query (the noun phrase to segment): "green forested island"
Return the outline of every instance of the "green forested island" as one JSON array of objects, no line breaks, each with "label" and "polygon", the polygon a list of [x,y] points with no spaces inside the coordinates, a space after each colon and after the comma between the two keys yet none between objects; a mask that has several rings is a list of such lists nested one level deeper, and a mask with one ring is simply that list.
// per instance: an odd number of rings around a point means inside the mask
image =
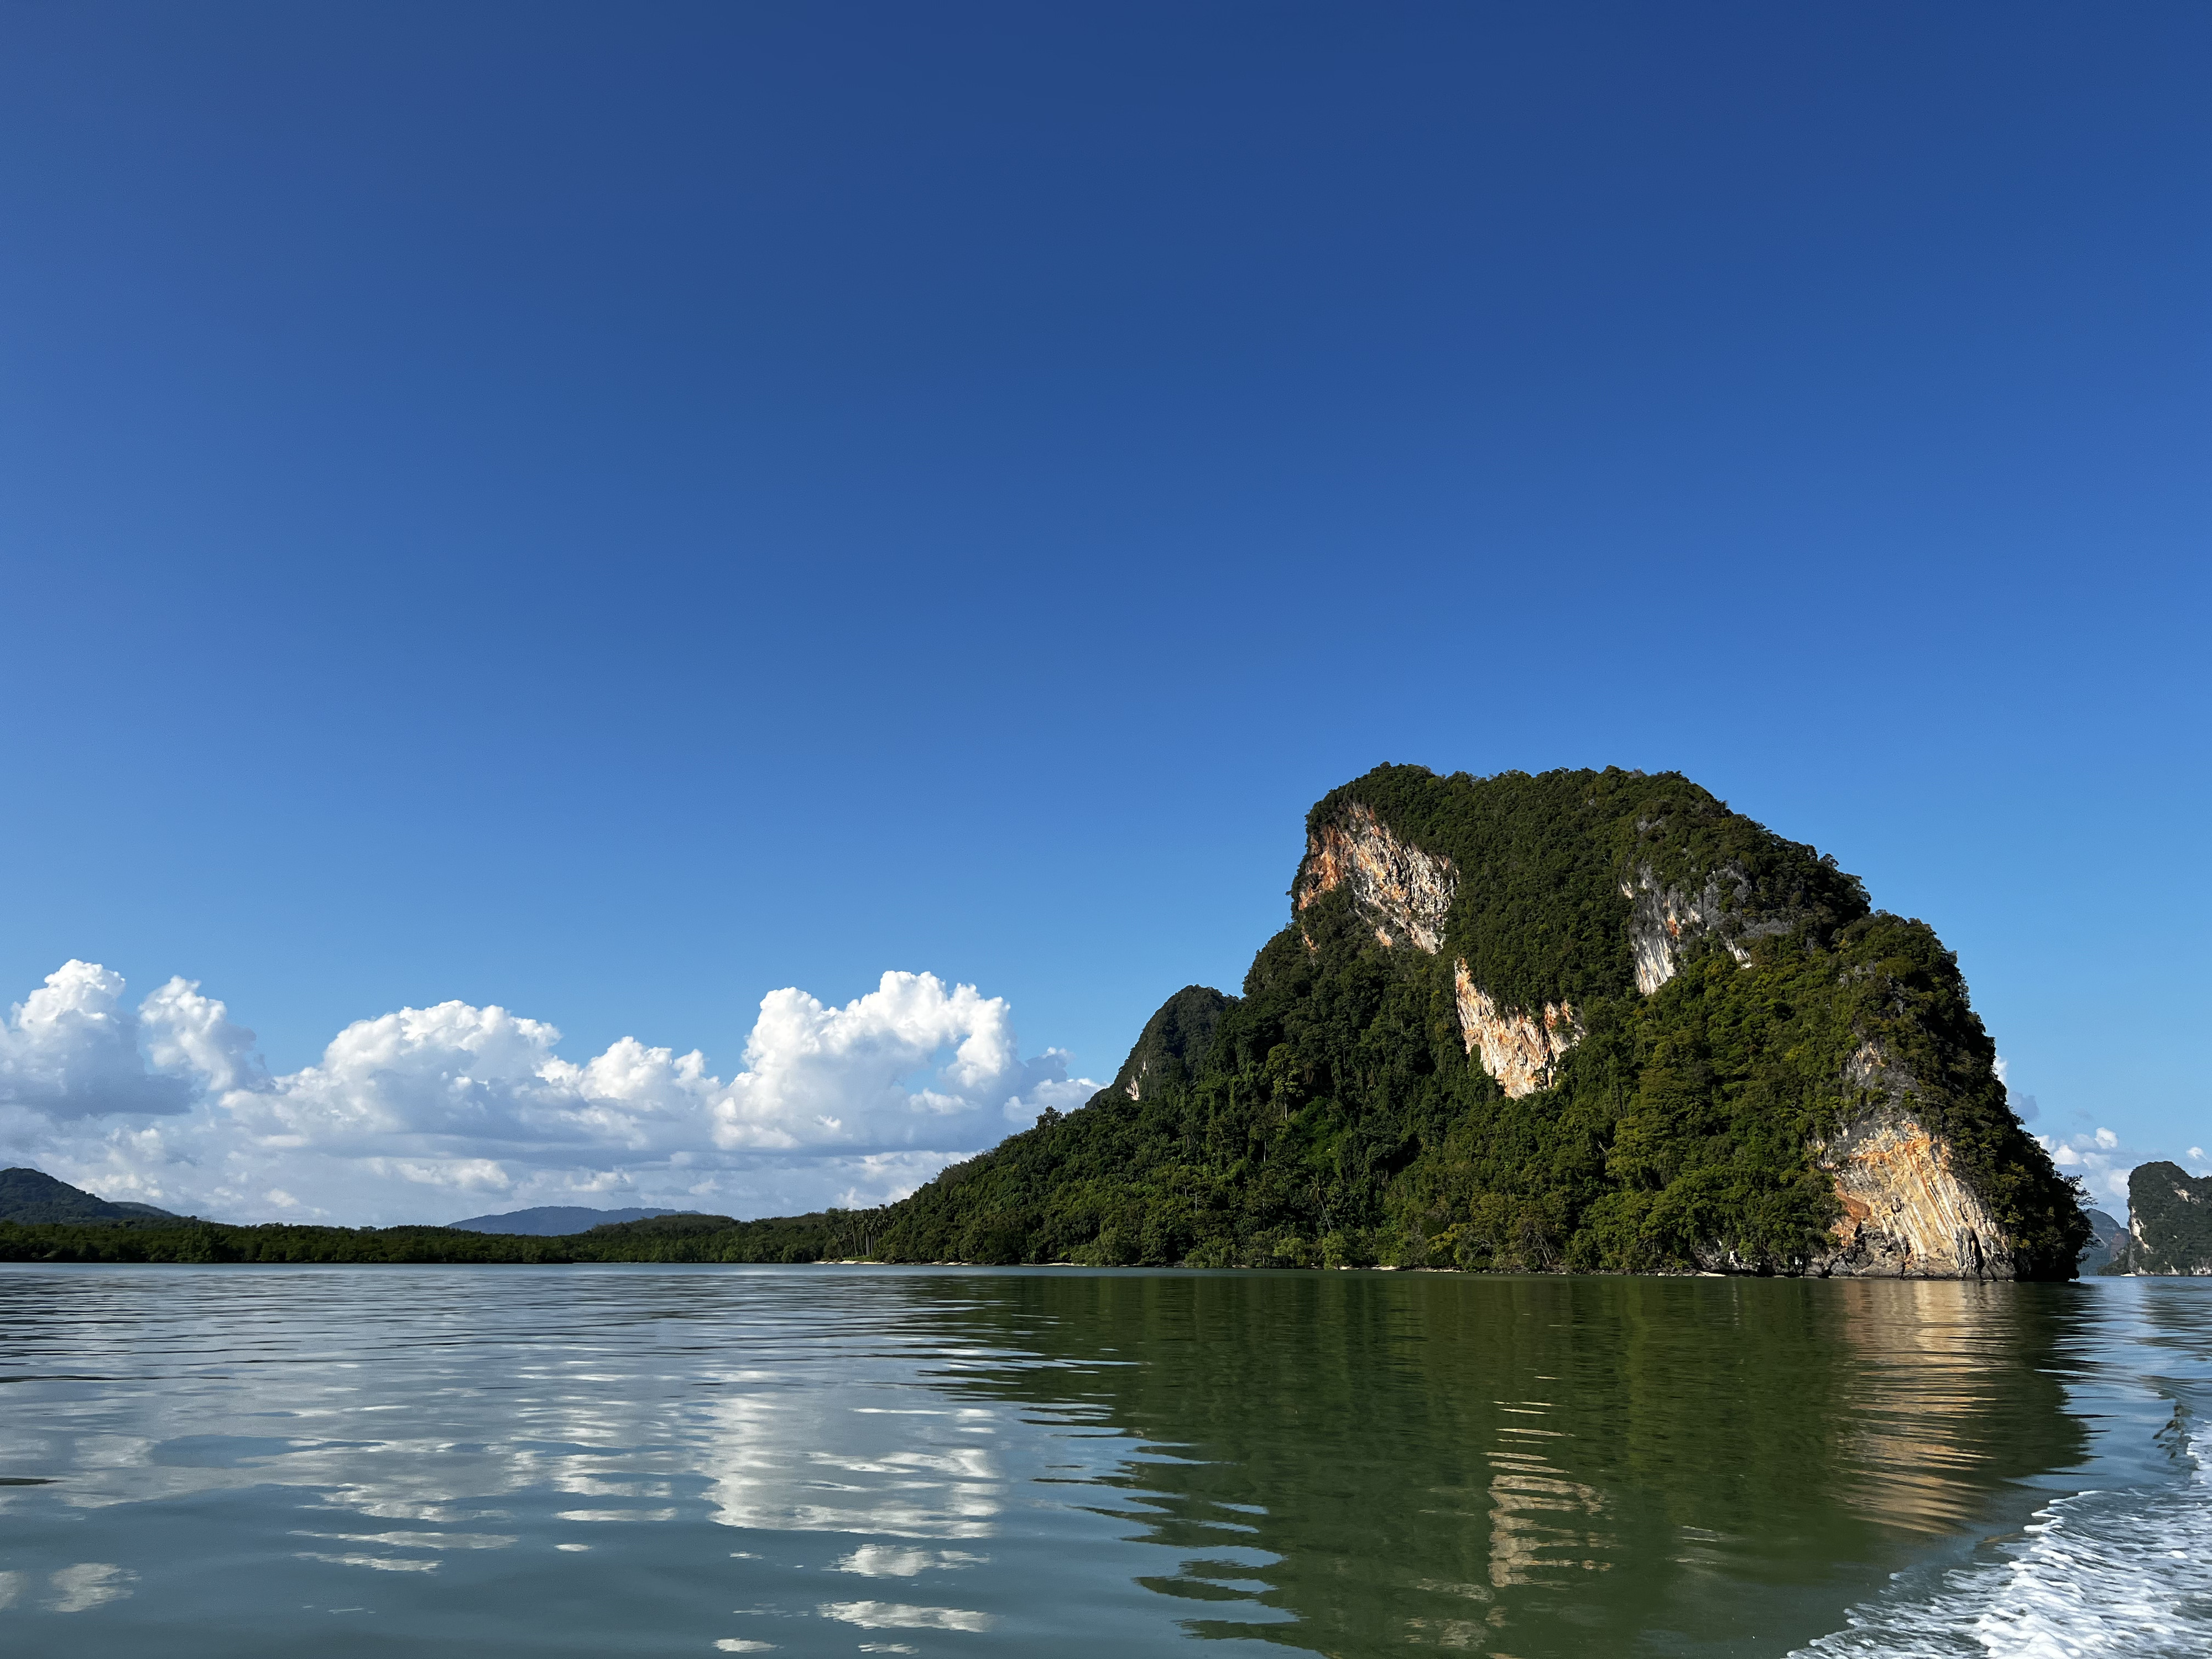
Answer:
[{"label": "green forested island", "polygon": [[1780,838],[1679,775],[1583,770],[1480,778],[1386,765],[1328,794],[1310,811],[1287,925],[1261,946],[1237,996],[1194,985],[1175,994],[1148,1022],[1114,1082],[1076,1112],[1054,1114],[884,1209],[756,1221],[672,1215],[553,1239],[416,1228],[236,1227],[142,1217],[76,1225],[0,1225],[0,1259],[258,1261],[874,1261],[1231,1267],[1383,1266],[1505,1271],[1687,1272],[2069,1279],[2091,1232],[2073,1188],[2014,1115],[1955,960],[1927,924],[1873,909],[1860,882],[1808,847]]},{"label": "green forested island", "polygon": [[2212,1176],[2192,1177],[2179,1164],[2162,1161],[2137,1164],[2130,1175],[2130,1230],[2118,1241],[2109,1271],[2139,1274],[2212,1276]]},{"label": "green forested island", "polygon": [[2090,1233],[2073,1188],[2013,1115],[1954,957],[1926,924],[1872,909],[1861,884],[1809,847],[1783,840],[1677,775],[1575,771],[1478,778],[1385,765],[1316,805],[1285,927],[1261,947],[1237,997],[1188,987],[1154,1015],[1114,1083],[1080,1110],[1050,1120],[943,1176],[884,1215],[872,1252],[884,1259],[1279,1266],[1367,1264],[1528,1271],[1749,1271],[2068,1278]]}]

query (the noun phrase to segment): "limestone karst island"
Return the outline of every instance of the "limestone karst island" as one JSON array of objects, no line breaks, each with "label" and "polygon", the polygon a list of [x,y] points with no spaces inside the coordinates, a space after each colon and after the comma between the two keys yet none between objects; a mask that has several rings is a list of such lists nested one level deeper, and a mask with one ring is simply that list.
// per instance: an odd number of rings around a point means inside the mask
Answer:
[{"label": "limestone karst island", "polygon": [[1286,926],[1260,948],[1237,998],[1194,986],[1153,1016],[1113,1085],[1088,1105],[947,1173],[885,1216],[877,1249],[890,1258],[1494,1269],[2069,1279],[2091,1231],[2071,1187],[2013,1114],[1955,960],[1929,925],[1874,909],[1860,882],[1811,848],[1780,838],[1679,775],[1583,771],[1474,777],[1387,765],[1329,793],[1311,810]]},{"label": "limestone karst island", "polygon": [[[1284,927],[1260,947],[1237,995],[1194,985],[1172,994],[1146,1024],[1111,1085],[881,1209],[750,1221],[667,1214],[556,1238],[414,1228],[234,1227],[146,1214],[5,1227],[0,1250],[12,1259],[890,1261],[1273,1267],[1332,1266],[1522,1272],[2069,1279],[2093,1233],[2073,1188],[2014,1115],[1956,961],[1929,924],[1875,909],[1859,880],[1810,847],[1777,836],[1681,776],[1607,770],[1475,777],[1387,764],[1329,793],[1311,809]],[[2123,1256],[2186,1273],[2139,1237]]]}]

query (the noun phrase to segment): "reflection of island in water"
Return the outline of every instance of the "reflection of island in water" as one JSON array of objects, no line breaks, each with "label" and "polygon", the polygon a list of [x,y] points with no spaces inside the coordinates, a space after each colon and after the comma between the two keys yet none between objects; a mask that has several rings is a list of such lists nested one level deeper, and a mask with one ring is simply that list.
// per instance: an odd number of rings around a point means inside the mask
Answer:
[{"label": "reflection of island in water", "polygon": [[2027,1504],[2008,1482],[2078,1460],[2086,1443],[2048,1369],[2075,1316],[2065,1288],[1940,1282],[1223,1275],[1006,1279],[956,1316],[960,1337],[1006,1353],[1009,1364],[939,1379],[954,1391],[1060,1409],[1087,1398],[1158,1452],[1108,1479],[1139,1536],[1188,1553],[1181,1574],[1146,1582],[1190,1603],[1190,1629],[1350,1655],[1419,1645],[1528,1656],[1621,1651],[1729,1651],[1795,1624],[1813,1636],[1929,1540]]},{"label": "reflection of island in water", "polygon": [[0,1468],[58,1479],[0,1488],[0,1617],[102,1619],[113,1651],[289,1652],[324,1643],[303,1627],[374,1593],[379,1644],[343,1650],[492,1655],[614,1650],[640,1630],[701,1651],[848,1650],[858,1632],[886,1651],[1118,1656],[1172,1645],[1176,1629],[1346,1656],[1428,1646],[1525,1658],[1611,1653],[1777,1653],[1826,1629],[1916,1553],[2033,1506],[2008,1480],[2077,1461],[2085,1435],[2057,1394],[2097,1299],[2073,1287],[1926,1282],[1508,1279],[1451,1275],[947,1273],[828,1269],[33,1272],[0,1276],[0,1356],[11,1361]]}]

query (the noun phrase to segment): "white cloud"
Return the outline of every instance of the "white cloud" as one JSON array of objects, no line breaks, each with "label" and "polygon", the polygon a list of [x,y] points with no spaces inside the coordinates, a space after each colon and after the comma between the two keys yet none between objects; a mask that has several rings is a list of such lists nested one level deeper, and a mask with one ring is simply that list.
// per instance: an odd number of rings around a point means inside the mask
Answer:
[{"label": "white cloud", "polygon": [[[121,1006],[124,978],[99,965],[72,959],[46,979],[45,986],[13,1007],[0,1028],[0,1102],[28,1108],[54,1117],[82,1117],[108,1113],[171,1114],[189,1110],[194,1091],[191,1083],[162,1064],[150,1069],[140,1052],[141,1018]],[[185,1039],[178,1036],[167,1005],[159,1013],[164,1054],[185,1055]]]},{"label": "white cloud", "polygon": [[[1067,1080],[1065,1050],[1050,1049],[1027,1062],[1021,1060],[1005,1000],[982,998],[974,986],[945,987],[932,975],[888,972],[876,990],[838,1009],[793,988],[769,993],[745,1048],[745,1069],[714,1098],[714,1140],[726,1149],[942,1147],[1002,1133],[992,1117],[1030,1121],[1045,1105],[1062,1103],[1070,1090],[1094,1091],[1097,1085]],[[950,1058],[925,1081],[915,1076],[933,1057],[950,1050]]]},{"label": "white cloud", "polygon": [[1048,1048],[1043,1054],[1026,1063],[1031,1073],[1021,1093],[1008,1099],[1002,1115],[1020,1127],[1030,1127],[1047,1109],[1064,1113],[1083,1106],[1101,1086],[1091,1079],[1067,1077],[1066,1067],[1071,1057],[1065,1049]]},{"label": "white cloud", "polygon": [[[221,1089],[257,1085],[266,1078],[260,1059],[252,1053],[254,1033],[229,1022],[224,1004],[200,994],[198,982],[173,977],[144,1000],[138,1012],[140,1041],[150,1067],[158,1073],[198,1079],[204,1087]],[[124,981],[112,976],[118,993]]]},{"label": "white cloud", "polygon": [[664,1205],[752,1215],[894,1199],[1047,1109],[1079,1105],[1098,1085],[1069,1075],[1063,1049],[1023,1060],[1007,1002],[925,974],[884,973],[877,989],[839,1008],[789,988],[764,996],[738,1072],[725,1085],[702,1056],[624,1038],[580,1063],[561,1056],[557,1028],[499,1008],[453,1001],[358,1021],[337,1035],[316,1064],[271,1076],[252,1052],[254,1039],[195,983],[173,978],[131,1012],[120,975],[72,961],[0,1026],[0,1148],[106,1195],[252,1219],[271,1213],[347,1221],[446,1220],[477,1210],[550,1202]]},{"label": "white cloud", "polygon": [[2062,1171],[2079,1176],[2089,1191],[2093,1202],[2113,1204],[2124,1212],[2128,1200],[2128,1176],[2139,1158],[2122,1146],[2118,1134],[2108,1127],[2098,1127],[2093,1134],[2073,1137],[2042,1135],[2036,1137]]},{"label": "white cloud", "polygon": [[[718,1145],[792,1150],[809,1145],[859,1145],[890,1139],[913,1144],[930,1134],[930,1119],[970,1110],[982,1099],[994,1105],[1017,1089],[1018,1069],[1003,1000],[983,1000],[973,987],[957,987],[950,994],[933,975],[885,973],[878,989],[839,1010],[792,988],[768,994],[745,1050],[746,1068],[714,1102],[714,1138]],[[951,1060],[931,1082],[911,1092],[902,1085],[932,1055],[956,1043]]]}]

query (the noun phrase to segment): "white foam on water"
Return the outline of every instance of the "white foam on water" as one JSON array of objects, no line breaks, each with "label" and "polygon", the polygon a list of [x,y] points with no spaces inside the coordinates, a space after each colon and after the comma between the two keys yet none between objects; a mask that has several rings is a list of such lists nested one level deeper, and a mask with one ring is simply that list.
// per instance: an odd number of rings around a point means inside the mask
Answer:
[{"label": "white foam on water", "polygon": [[2088,1492],[2054,1502],[2039,1512],[2020,1540],[2000,1546],[2001,1557],[1946,1571],[1933,1591],[1899,1589],[1850,1611],[1849,1627],[1796,1651],[1825,1659],[2103,1659],[2104,1656],[2199,1659],[2212,1654],[2212,1468],[2194,1441],[2185,1446],[2182,1476],[2169,1485],[2128,1491]]}]

